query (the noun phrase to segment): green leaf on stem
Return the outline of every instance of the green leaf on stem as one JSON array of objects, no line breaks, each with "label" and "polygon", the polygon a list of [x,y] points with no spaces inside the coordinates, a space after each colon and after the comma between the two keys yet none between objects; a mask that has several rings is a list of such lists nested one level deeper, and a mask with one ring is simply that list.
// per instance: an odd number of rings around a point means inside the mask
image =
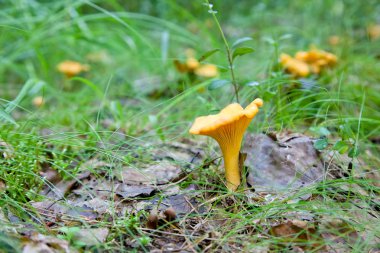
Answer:
[{"label": "green leaf on stem", "polygon": [[334,144],[333,149],[334,150],[335,150],[339,152],[340,154],[344,154],[349,148],[350,146],[344,141],[338,141]]},{"label": "green leaf on stem", "polygon": [[198,60],[200,62],[204,61],[206,59],[217,52],[221,50],[219,49],[215,49],[208,51],[203,54]]},{"label": "green leaf on stem", "polygon": [[240,56],[252,53],[254,52],[254,49],[250,47],[238,47],[240,48],[236,48],[233,52],[232,59],[233,60],[238,56]]},{"label": "green leaf on stem", "polygon": [[231,81],[229,80],[222,80],[218,79],[213,81],[212,81],[208,88],[210,90],[214,90],[222,87],[228,84],[231,84]]},{"label": "green leaf on stem", "polygon": [[242,37],[244,38],[240,38],[234,42],[231,48],[233,49],[237,47],[239,45],[247,41],[249,41],[254,40],[250,37]]}]

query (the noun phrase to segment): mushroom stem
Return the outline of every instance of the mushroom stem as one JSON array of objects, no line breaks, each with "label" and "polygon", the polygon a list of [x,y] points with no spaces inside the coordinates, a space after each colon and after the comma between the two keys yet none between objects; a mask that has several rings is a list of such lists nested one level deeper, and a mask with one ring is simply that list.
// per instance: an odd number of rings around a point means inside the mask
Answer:
[{"label": "mushroom stem", "polygon": [[222,151],[223,156],[224,160],[225,173],[227,184],[227,188],[232,191],[235,191],[241,183],[241,175],[239,165],[239,154],[244,133],[249,124],[250,120],[246,119],[241,119],[240,124],[234,124],[222,127],[218,133],[218,134],[209,135],[217,141]]},{"label": "mushroom stem", "polygon": [[222,150],[224,159],[225,173],[227,185],[227,188],[232,191],[234,191],[237,189],[241,182],[241,175],[239,165],[239,149],[235,152],[226,152],[223,148]]}]

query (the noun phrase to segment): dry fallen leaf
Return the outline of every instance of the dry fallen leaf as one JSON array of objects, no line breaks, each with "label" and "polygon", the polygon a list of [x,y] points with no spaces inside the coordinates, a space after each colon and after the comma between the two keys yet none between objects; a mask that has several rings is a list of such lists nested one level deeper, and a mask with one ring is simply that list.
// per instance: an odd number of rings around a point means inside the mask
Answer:
[{"label": "dry fallen leaf", "polygon": [[88,200],[78,201],[77,204],[79,206],[87,207],[93,210],[100,215],[107,213],[111,214],[114,209],[115,203],[111,200],[106,200],[96,197],[95,198]]},{"label": "dry fallen leaf", "polygon": [[128,185],[122,184],[115,193],[123,198],[145,197],[148,197],[152,195],[156,190],[156,188],[151,186],[137,185]]},{"label": "dry fallen leaf", "polygon": [[188,214],[194,212],[203,212],[205,208],[201,208],[201,210],[198,210],[198,206],[199,204],[195,199],[190,196],[186,194],[177,194],[179,195],[169,196],[167,197],[162,199],[158,197],[152,200],[146,209],[151,210],[155,209],[159,211],[164,211],[168,209],[168,207],[171,207],[176,214],[180,216]]},{"label": "dry fallen leaf", "polygon": [[44,243],[35,242],[31,242],[27,244],[26,244],[23,250],[23,253],[54,253],[55,251],[48,246],[48,245]]},{"label": "dry fallen leaf", "polygon": [[360,239],[358,234],[356,230],[344,220],[338,218],[324,217],[321,220],[320,231],[321,229],[321,234],[329,248],[333,252],[349,252],[352,250],[352,246],[356,243],[358,239]]},{"label": "dry fallen leaf", "polygon": [[[40,202],[29,202],[40,214],[44,214],[48,217],[57,217],[57,215],[69,217],[71,219],[75,218],[81,220],[81,219],[92,220],[97,219],[98,215],[94,210],[86,206],[75,206],[74,203],[64,203],[62,202],[45,200]],[[53,222],[56,220],[52,220]]]},{"label": "dry fallen leaf", "polygon": [[139,169],[129,168],[125,168],[120,174],[120,178],[125,184],[136,185],[142,184],[151,185],[158,185],[165,184],[169,182],[173,182],[181,178],[183,174],[181,167],[168,161],[161,161],[157,163],[144,168]]},{"label": "dry fallen leaf", "polygon": [[34,233],[30,238],[25,238],[24,242],[23,253],[54,253],[59,252],[72,253],[77,252],[76,250],[72,250],[69,248],[69,244],[67,241],[53,237],[49,236],[46,236],[38,233]]},{"label": "dry fallen leaf", "polygon": [[323,240],[314,225],[302,220],[294,220],[271,227],[270,232],[274,236],[279,237],[280,242],[285,244],[290,243],[294,246],[296,246],[304,250],[323,249]]},{"label": "dry fallen leaf", "polygon": [[319,156],[318,151],[314,148],[312,139],[303,135],[285,135],[281,136],[276,140],[267,135],[262,134],[258,135],[251,135],[247,136],[243,150],[243,152],[247,153],[247,157],[245,165],[249,168],[249,174],[247,178],[247,182],[258,191],[292,189],[302,187],[319,181],[323,179],[324,171],[323,163]]},{"label": "dry fallen leaf", "polygon": [[90,228],[88,229],[80,229],[75,235],[75,240],[79,241],[83,243],[87,246],[92,246],[104,243],[106,240],[109,233],[109,229],[107,228]]},{"label": "dry fallen leaf", "polygon": [[48,197],[57,199],[61,199],[62,198],[73,189],[75,185],[79,183],[82,180],[90,176],[90,172],[89,171],[85,171],[77,175],[75,179],[69,180],[63,180],[59,182],[53,187],[48,187],[42,194],[47,196]]},{"label": "dry fallen leaf", "polygon": [[113,200],[115,193],[120,185],[120,182],[104,177],[96,177],[92,174],[87,177],[82,179],[81,183],[76,185],[76,188],[72,190],[70,195],[66,196],[70,199],[74,201],[87,201],[91,199],[97,198],[105,200]]},{"label": "dry fallen leaf", "polygon": [[54,185],[55,184],[62,180],[62,178],[58,171],[50,167],[39,172],[40,176],[44,178],[45,180]]},{"label": "dry fallen leaf", "polygon": [[113,165],[110,163],[104,161],[97,158],[92,158],[81,165],[81,169],[82,171],[91,170],[97,170],[102,169],[113,168]]},{"label": "dry fallen leaf", "polygon": [[205,158],[204,149],[200,147],[202,144],[202,142],[195,142],[191,140],[187,139],[182,139],[181,142],[177,142],[165,143],[158,146],[153,152],[154,158],[157,160],[167,160],[172,161],[184,167],[192,169],[196,166],[193,165],[199,162],[199,163]]}]

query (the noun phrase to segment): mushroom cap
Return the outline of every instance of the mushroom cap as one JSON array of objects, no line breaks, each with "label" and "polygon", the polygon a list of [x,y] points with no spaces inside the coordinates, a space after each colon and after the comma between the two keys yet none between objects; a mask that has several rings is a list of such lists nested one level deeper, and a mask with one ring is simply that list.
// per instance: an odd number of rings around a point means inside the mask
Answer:
[{"label": "mushroom cap", "polygon": [[286,70],[290,73],[295,76],[305,77],[305,76],[309,75],[310,72],[309,67],[306,63],[298,59],[293,58],[289,55],[285,54],[281,54],[280,58],[280,62]]},{"label": "mushroom cap", "polygon": [[186,49],[186,57],[187,55],[186,61],[182,62],[178,60],[174,60],[174,63],[177,70],[181,73],[187,73],[194,74],[201,77],[210,78],[214,77],[218,75],[218,69],[215,65],[211,64],[202,64],[196,59],[194,55],[195,55],[194,50],[190,49]]},{"label": "mushroom cap", "polygon": [[237,122],[241,119],[252,119],[256,115],[258,111],[258,107],[261,107],[263,104],[263,99],[257,98],[250,104],[249,104],[244,110],[240,104],[236,103],[231,104],[226,107],[219,113],[214,115],[202,116],[197,118],[189,131],[192,134],[207,135],[211,134],[216,131],[220,128],[227,125]]},{"label": "mushroom cap", "polygon": [[183,63],[176,59],[172,62],[174,62],[175,68],[176,68],[178,72],[183,73],[184,73],[188,72],[187,65]]},{"label": "mushroom cap", "polygon": [[313,49],[309,51],[308,52],[302,51],[296,53],[295,58],[295,59],[309,63],[315,62],[316,61],[322,57],[322,51],[316,50],[317,49]]},{"label": "mushroom cap", "polygon": [[325,56],[324,57],[327,62],[328,65],[332,65],[336,64],[338,60],[337,56],[331,53],[326,52]]},{"label": "mushroom cap", "polygon": [[317,49],[313,49],[307,52],[301,51],[302,52],[297,52],[295,56],[295,59],[302,61],[309,64],[316,64],[320,66],[332,65],[336,63],[337,62],[337,58],[334,54],[321,50]]},{"label": "mushroom cap", "polygon": [[78,62],[72,61],[63,61],[65,62],[61,62],[57,67],[58,71],[65,74],[69,76],[72,76],[80,73],[83,71],[88,71],[90,66],[82,64]]},{"label": "mushroom cap", "polygon": [[199,76],[203,77],[210,78],[214,77],[218,75],[218,70],[216,66],[212,64],[203,64],[201,65],[195,69],[194,73]]},{"label": "mushroom cap", "polygon": [[34,106],[38,107],[42,107],[40,106],[44,105],[45,101],[43,97],[42,96],[38,96],[34,98],[33,98],[32,102]]},{"label": "mushroom cap", "polygon": [[311,72],[315,74],[319,74],[325,67],[331,66],[337,63],[337,58],[334,54],[315,48],[310,49],[312,50],[306,51],[300,51],[296,53],[294,59],[289,55],[285,54],[281,54],[280,58],[280,62],[286,70],[288,72],[297,77],[303,77],[307,76]]},{"label": "mushroom cap", "polygon": [[339,44],[341,40],[339,36],[335,35],[333,35],[329,37],[328,40],[329,44],[333,46],[335,46]]},{"label": "mushroom cap", "polygon": [[193,57],[191,57],[187,59],[186,62],[186,66],[188,71],[193,71],[198,68],[200,64],[198,60]]},{"label": "mushroom cap", "polygon": [[320,74],[321,70],[321,66],[317,64],[311,64],[310,67],[312,73],[315,74]]},{"label": "mushroom cap", "polygon": [[370,38],[374,40],[378,39],[379,37],[380,39],[380,24],[373,24],[375,25],[371,25],[367,27],[367,31]]}]

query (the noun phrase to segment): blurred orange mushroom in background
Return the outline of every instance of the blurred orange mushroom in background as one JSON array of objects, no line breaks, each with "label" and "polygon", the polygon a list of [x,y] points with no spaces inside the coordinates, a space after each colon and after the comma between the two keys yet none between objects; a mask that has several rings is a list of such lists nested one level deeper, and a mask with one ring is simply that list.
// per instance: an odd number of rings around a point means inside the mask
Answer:
[{"label": "blurred orange mushroom in background", "polygon": [[296,77],[305,77],[310,74],[309,68],[307,64],[299,60],[292,58],[290,55],[286,54],[281,54],[280,58],[280,62],[286,71]]},{"label": "blurred orange mushroom in background", "polygon": [[201,77],[210,78],[214,77],[218,75],[218,70],[216,66],[212,64],[204,64],[197,68],[196,68],[194,72],[195,74],[196,75]]},{"label": "blurred orange mushroom in background", "polygon": [[263,105],[262,99],[257,98],[244,109],[240,104],[236,103],[231,104],[226,107],[218,114],[199,117],[196,119],[189,131],[191,134],[204,135],[212,137],[218,142],[223,154],[226,180],[228,189],[235,191],[241,182],[241,174],[239,166],[239,154],[244,134],[248,126],[259,110],[258,108]]},{"label": "blurred orange mushroom in background", "polygon": [[34,97],[32,101],[32,104],[36,107],[40,107],[44,105],[45,103],[45,101],[43,97],[41,96],[36,96],[38,97]]},{"label": "blurred orange mushroom in background", "polygon": [[285,54],[281,54],[280,58],[280,62],[284,69],[291,74],[296,77],[303,77],[307,76],[311,73],[319,75],[324,68],[330,67],[336,64],[338,59],[334,54],[315,48],[310,49],[312,50],[306,51],[300,51],[296,53],[293,59],[290,55]]},{"label": "blurred orange mushroom in background", "polygon": [[328,41],[331,46],[335,46],[339,44],[341,40],[339,36],[335,35],[331,36],[328,38]]},{"label": "blurred orange mushroom in background", "polygon": [[311,72],[315,74],[319,74],[323,68],[324,69],[326,67],[335,65],[337,61],[337,57],[333,54],[325,51],[314,48],[308,51],[301,51],[296,53],[295,57],[296,59],[304,62],[310,66]]},{"label": "blurred orange mushroom in background", "polygon": [[380,24],[375,24],[377,25],[371,25],[367,27],[367,32],[369,36],[372,40],[376,40],[376,39],[380,38]]},{"label": "blurred orange mushroom in background", "polygon": [[203,64],[198,61],[194,56],[194,51],[191,49],[187,49],[186,52],[186,57],[187,55],[186,61],[182,63],[178,60],[174,60],[174,63],[177,70],[181,73],[185,73],[194,74],[197,76],[207,78],[211,78],[215,77],[219,74],[218,69],[215,65],[211,64]]},{"label": "blurred orange mushroom in background", "polygon": [[57,65],[57,67],[58,71],[64,74],[67,78],[71,78],[81,73],[82,72],[88,71],[90,68],[88,65],[82,64],[78,62],[72,61],[64,61]]}]

